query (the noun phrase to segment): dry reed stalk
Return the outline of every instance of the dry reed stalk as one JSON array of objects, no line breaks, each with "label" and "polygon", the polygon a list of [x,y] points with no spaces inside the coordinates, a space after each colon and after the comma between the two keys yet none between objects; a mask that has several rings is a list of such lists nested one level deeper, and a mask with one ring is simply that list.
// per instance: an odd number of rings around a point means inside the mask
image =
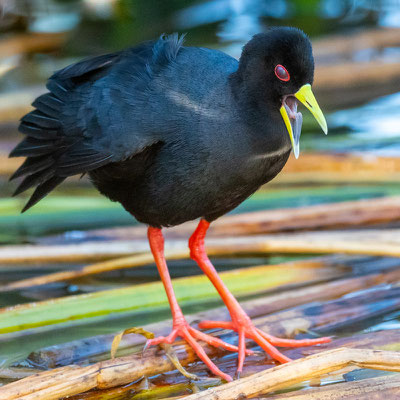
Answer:
[{"label": "dry reed stalk", "polygon": [[[119,386],[136,380],[144,376],[148,376],[157,374],[172,370],[175,368],[171,361],[165,356],[158,355],[153,348],[152,355],[143,356],[139,354],[127,357],[121,357],[84,367],[73,365],[39,373],[12,383],[6,385],[0,388],[0,400],[53,400],[81,393],[95,388],[102,389]],[[177,353],[180,362],[184,366],[195,360],[195,356],[192,350],[184,344]],[[210,350],[205,347],[206,352],[210,354]]]},{"label": "dry reed stalk", "polygon": [[[210,256],[224,256],[280,253],[285,254],[330,254],[341,253],[353,255],[362,255],[400,257],[400,229],[389,229],[385,230],[364,230],[290,233],[284,234],[235,237],[210,237],[207,242],[208,251]],[[0,287],[0,292],[10,290],[72,279],[113,270],[142,266],[154,262],[151,253],[139,254],[98,263],[83,267],[78,270],[58,272],[37,277],[17,281]],[[81,257],[85,254],[90,257],[94,257],[95,248],[100,246],[98,242],[91,244],[60,246],[29,246],[19,258],[16,254],[18,248],[22,253],[25,246],[16,246],[11,250],[11,246],[3,251],[0,248],[0,260],[4,262],[34,261],[36,254],[41,261],[64,261]],[[135,239],[129,242],[115,241],[101,243],[102,254],[95,253],[97,257],[103,257],[107,254],[121,254],[132,248],[143,250],[148,246],[146,241]],[[188,258],[188,252],[185,241],[173,239],[166,242],[166,257],[171,260]],[[247,228],[252,229],[264,229],[250,217]],[[229,228],[222,226],[214,228],[220,234]],[[63,255],[57,254],[56,249],[62,249]]]},{"label": "dry reed stalk", "polygon": [[282,172],[274,181],[274,183],[283,184],[290,184],[302,182],[323,183],[329,183],[376,182],[398,182],[400,175],[400,158],[396,157],[385,157],[369,156],[369,157],[352,154],[307,153],[300,156],[299,160],[290,157]]},{"label": "dry reed stalk", "polygon": [[283,389],[294,384],[319,377],[330,372],[339,370],[350,365],[355,365],[361,368],[367,368],[390,371],[400,372],[400,352],[393,352],[377,350],[340,348],[323,352],[266,370],[242,379],[237,380],[215,388],[211,388],[199,393],[184,397],[185,400],[229,400],[255,397],[260,394],[266,394],[274,391]]},{"label": "dry reed stalk", "polygon": [[365,30],[348,35],[332,35],[318,39],[313,41],[313,50],[315,58],[318,58],[322,59],[326,57],[332,58],[332,54],[336,57],[342,55],[347,57],[353,53],[358,52],[363,49],[372,48],[380,49],[386,47],[396,47],[400,45],[400,28],[379,28]]},{"label": "dry reed stalk", "polygon": [[52,51],[61,47],[65,41],[67,37],[65,32],[61,32],[59,33],[25,33],[6,38],[0,41],[0,51],[1,57],[6,57],[18,54],[38,52],[45,52]]},{"label": "dry reed stalk", "polygon": [[[63,271],[40,276],[38,277],[25,279],[8,284],[0,287],[0,292],[1,292],[28,287],[42,285],[50,283],[69,280],[118,269],[130,268],[142,266],[153,263],[154,259],[151,253],[146,253],[102,262],[86,266],[78,270]],[[181,252],[173,252],[167,253],[168,259],[175,260],[186,258],[188,257],[188,251],[186,250]]]},{"label": "dry reed stalk", "polygon": [[[321,231],[249,236],[225,237],[209,237],[206,244],[209,254],[213,256],[264,255],[273,253],[284,254],[328,254],[341,253],[345,254],[379,256],[400,257],[400,229],[371,230],[367,229],[347,231]],[[130,241],[98,241],[67,245],[27,245],[3,246],[0,250],[0,263],[16,263],[75,262],[93,260],[101,260],[130,255],[134,253],[143,253],[148,251],[148,244],[146,240],[135,239]],[[178,254],[177,258],[184,258],[184,254],[188,254],[187,240],[166,240],[166,250],[171,258]],[[128,267],[129,261],[125,256],[121,261],[123,268]],[[118,260],[114,260],[111,269],[117,269]],[[101,264],[98,268],[102,271],[109,270]],[[132,262],[136,264],[136,258],[132,258]],[[148,255],[141,255],[147,260]]]},{"label": "dry reed stalk", "polygon": [[[20,380],[4,386],[0,388],[0,400],[54,400],[80,393],[96,388],[101,389],[119,386],[133,381],[149,374],[154,375],[173,369],[172,363],[165,357],[155,356],[143,357],[135,355],[102,362],[87,367],[69,366],[41,373]],[[272,368],[236,381],[186,397],[185,399],[195,400],[206,399],[225,400],[240,399],[244,396],[251,397],[281,389],[300,382],[321,376],[330,372],[339,370],[350,365],[355,365],[361,368],[368,368],[400,372],[400,353],[376,350],[341,348],[318,353],[305,358]],[[186,365],[194,360],[194,354],[185,346],[187,352],[178,352],[179,358],[182,365]]]},{"label": "dry reed stalk", "polygon": [[[289,209],[267,210],[227,216],[216,221],[210,226],[210,236],[241,235],[258,234],[276,232],[303,230],[328,229],[347,227],[356,227],[400,221],[400,196],[363,200],[334,203]],[[399,160],[399,172],[400,170],[400,158]]]},{"label": "dry reed stalk", "polygon": [[[74,279],[80,278],[86,276],[114,270],[121,269],[138,267],[154,263],[153,257],[151,253],[147,253],[98,263],[86,266],[78,270],[57,272],[44,275],[37,277],[24,279],[0,286],[0,293],[12,290],[35,286]],[[292,267],[300,267],[305,266],[318,268],[319,267],[323,267],[323,261],[317,260],[301,260],[275,265],[275,267],[280,266],[284,267],[288,265]],[[176,260],[188,258],[188,251],[184,251],[180,252],[176,251],[166,252],[166,256],[168,260]],[[215,252],[209,252],[210,255],[223,255],[224,251],[217,251]]]},{"label": "dry reed stalk", "polygon": [[268,400],[338,400],[347,399],[345,400],[374,399],[400,399],[400,374],[388,375],[372,378],[333,384],[309,389],[305,391],[299,391],[270,396],[268,396]]},{"label": "dry reed stalk", "polygon": [[365,86],[367,81],[369,85],[372,83],[383,85],[388,84],[399,79],[400,73],[400,62],[388,63],[383,60],[374,60],[367,63],[357,62],[347,62],[339,64],[323,65],[319,66],[315,72],[315,76],[314,85],[320,90],[345,88],[361,86]]},{"label": "dry reed stalk", "polygon": [[359,229],[361,230],[341,231],[318,231],[278,234],[238,237],[210,238],[207,242],[207,248],[213,251],[219,251],[225,248],[229,248],[233,250],[235,254],[240,254],[246,252],[256,254],[268,254],[272,253],[285,254],[333,254],[337,253],[357,255],[400,257],[400,229],[389,229],[381,230]]}]

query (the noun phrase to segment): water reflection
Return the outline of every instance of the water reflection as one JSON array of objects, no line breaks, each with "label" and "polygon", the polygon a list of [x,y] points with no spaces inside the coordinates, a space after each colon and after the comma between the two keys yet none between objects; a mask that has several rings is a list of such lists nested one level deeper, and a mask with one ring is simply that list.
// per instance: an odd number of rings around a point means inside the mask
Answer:
[{"label": "water reflection", "polygon": [[373,135],[377,135],[382,138],[387,138],[400,137],[400,114],[398,110],[400,109],[400,93],[396,93],[370,102],[363,106],[356,109],[341,111],[337,112],[332,115],[333,126],[348,126],[358,137],[363,138],[371,137]]},{"label": "water reflection", "polygon": [[[386,156],[400,156],[400,114],[398,110],[400,109],[400,92],[392,95],[387,96],[374,100],[363,106],[353,109],[340,111],[336,112],[331,115],[331,127],[336,128],[344,127],[350,130],[347,141],[358,141],[359,145],[351,145],[349,149],[353,151],[358,149],[363,150],[367,150],[377,155]],[[346,147],[346,139],[341,146]]]},{"label": "water reflection", "polygon": [[313,36],[337,31],[356,26],[400,26],[400,9],[398,0],[273,0],[211,0],[201,1],[191,0],[187,1],[179,0],[174,1],[116,0],[1,0],[0,5],[3,15],[0,27],[10,26],[23,18],[28,32],[36,32],[87,31],[90,24],[90,31],[103,31],[109,34],[107,39],[99,33],[99,38],[104,48],[117,47],[125,41],[125,35],[131,34],[131,43],[156,36],[165,31],[190,31],[189,39],[199,44],[219,44],[223,46],[227,43],[243,44],[254,34],[260,32],[273,25],[292,25],[300,27]]},{"label": "water reflection", "polygon": [[257,0],[215,0],[208,1],[191,6],[179,11],[176,15],[175,20],[177,29],[189,29],[194,27],[208,24],[214,22],[220,22],[217,34],[221,41],[229,41],[233,40],[246,41],[253,35],[262,31],[265,29],[261,21],[261,17],[285,18],[288,12],[288,5],[286,0],[278,0],[273,2],[269,2]]}]

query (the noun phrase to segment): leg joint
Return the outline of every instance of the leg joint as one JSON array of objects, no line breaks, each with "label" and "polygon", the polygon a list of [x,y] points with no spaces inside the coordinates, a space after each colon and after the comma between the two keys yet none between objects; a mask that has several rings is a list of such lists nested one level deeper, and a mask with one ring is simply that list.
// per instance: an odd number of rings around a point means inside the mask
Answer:
[{"label": "leg joint", "polygon": [[207,230],[209,226],[208,222],[202,219],[199,223],[197,228],[192,235],[189,240],[190,257],[196,261],[204,255],[205,251],[204,245],[204,241]]},{"label": "leg joint", "polygon": [[199,260],[204,253],[204,240],[199,241],[189,242],[190,256],[192,259],[196,261]]}]

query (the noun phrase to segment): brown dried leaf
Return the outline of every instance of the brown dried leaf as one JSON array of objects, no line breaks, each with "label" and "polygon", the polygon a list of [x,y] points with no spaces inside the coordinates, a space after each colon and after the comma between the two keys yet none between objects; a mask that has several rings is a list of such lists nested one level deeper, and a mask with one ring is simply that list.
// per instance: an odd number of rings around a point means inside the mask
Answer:
[{"label": "brown dried leaf", "polygon": [[171,362],[180,373],[187,378],[191,380],[196,380],[201,379],[200,377],[195,374],[190,373],[184,368],[180,362],[178,357],[174,349],[173,350],[173,346],[165,343],[161,343],[160,346],[165,352],[167,356]]}]

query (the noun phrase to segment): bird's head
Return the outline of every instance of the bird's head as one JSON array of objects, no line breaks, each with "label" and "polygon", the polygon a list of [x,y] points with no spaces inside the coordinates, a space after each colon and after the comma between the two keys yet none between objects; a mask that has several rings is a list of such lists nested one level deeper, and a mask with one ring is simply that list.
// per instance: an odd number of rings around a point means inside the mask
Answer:
[{"label": "bird's head", "polygon": [[310,40],[301,30],[288,27],[270,28],[267,32],[256,35],[244,46],[237,73],[251,98],[260,105],[266,104],[280,112],[289,135],[296,159],[299,153],[299,143],[302,121],[302,114],[296,110],[299,101],[309,109],[321,127],[325,134],[327,134],[327,125],[323,114],[311,90],[314,76],[314,62]]}]

